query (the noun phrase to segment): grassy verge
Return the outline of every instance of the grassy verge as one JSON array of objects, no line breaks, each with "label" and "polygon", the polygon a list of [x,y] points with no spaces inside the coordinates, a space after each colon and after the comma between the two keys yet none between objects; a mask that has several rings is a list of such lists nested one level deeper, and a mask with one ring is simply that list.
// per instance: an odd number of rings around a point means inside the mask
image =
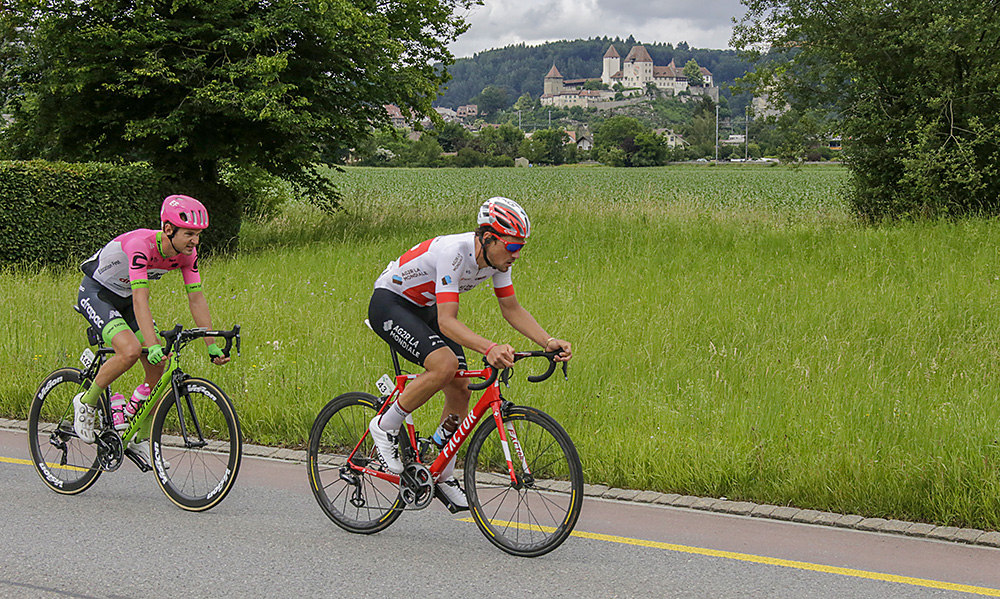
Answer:
[{"label": "grassy verge", "polygon": [[[996,402],[1000,273],[996,267],[1000,230],[994,221],[935,222],[872,228],[855,226],[837,197],[845,172],[834,167],[801,170],[700,167],[639,170],[590,168],[417,171],[353,169],[335,176],[348,199],[345,212],[329,218],[293,205],[276,221],[245,225],[240,255],[206,261],[202,268],[216,325],[244,325],[244,356],[223,368],[214,367],[192,351],[186,369],[214,380],[235,399],[249,441],[300,446],[319,408],[338,393],[355,389],[374,390],[374,381],[390,367],[384,345],[362,325],[372,281],[387,263],[412,244],[437,234],[467,230],[477,205],[489,195],[509,195],[524,203],[536,229],[514,273],[518,298],[550,331],[575,342],[570,378],[531,386],[518,371],[508,398],[549,412],[567,428],[580,450],[589,482],[991,529],[1000,528],[1000,405]],[[83,348],[82,319],[71,311],[78,275],[71,271],[6,269],[0,276],[7,331],[0,339],[0,362],[10,374],[0,385],[0,413],[23,418],[37,382],[54,367],[73,362]],[[479,290],[463,295],[461,317],[476,329],[523,347],[516,334],[501,321],[490,292]],[[171,276],[153,288],[154,312],[160,324],[190,323],[180,281]],[[440,410],[439,398],[418,414],[418,424],[428,429]]]}]

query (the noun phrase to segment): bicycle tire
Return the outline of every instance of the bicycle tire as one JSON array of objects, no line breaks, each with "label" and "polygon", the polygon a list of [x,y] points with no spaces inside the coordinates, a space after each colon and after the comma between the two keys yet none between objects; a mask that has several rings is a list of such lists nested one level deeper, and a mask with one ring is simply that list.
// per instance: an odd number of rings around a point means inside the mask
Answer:
[{"label": "bicycle tire", "polygon": [[[180,408],[172,390],[168,391],[155,409],[150,439],[153,471],[161,489],[173,503],[184,510],[198,512],[205,511],[219,504],[231,490],[238,475],[242,454],[242,439],[240,423],[232,402],[224,392],[211,382],[201,378],[186,378],[178,388],[181,395]],[[183,418],[188,442],[181,436],[180,423]]]},{"label": "bicycle tire", "polygon": [[99,467],[96,444],[89,444],[79,439],[73,431],[73,420],[74,416],[73,399],[82,389],[83,378],[81,370],[74,368],[62,368],[51,373],[43,380],[34,396],[29,414],[28,425],[29,450],[34,468],[46,485],[58,494],[71,495],[82,493],[94,484],[102,472]]},{"label": "bicycle tire", "polygon": [[[486,417],[473,435],[466,455],[464,475],[467,497],[474,520],[489,541],[504,551],[515,556],[536,557],[552,551],[569,537],[580,515],[583,497],[583,477],[582,466],[574,445],[565,430],[552,418],[543,412],[529,407],[512,406],[503,418],[505,428],[513,427],[525,461],[519,459],[515,445],[509,442],[511,459],[520,485],[512,484],[504,451],[494,418]],[[528,465],[529,475],[525,474],[524,463]]]},{"label": "bicycle tire", "polygon": [[359,534],[372,534],[382,531],[398,519],[404,506],[398,486],[370,475],[350,472],[347,468],[347,458],[364,436],[364,443],[355,455],[355,461],[374,467],[379,464],[373,442],[366,434],[370,421],[378,412],[379,401],[375,396],[360,392],[350,392],[334,398],[319,412],[310,432],[307,464],[312,492],[323,511],[331,520],[346,531]]}]

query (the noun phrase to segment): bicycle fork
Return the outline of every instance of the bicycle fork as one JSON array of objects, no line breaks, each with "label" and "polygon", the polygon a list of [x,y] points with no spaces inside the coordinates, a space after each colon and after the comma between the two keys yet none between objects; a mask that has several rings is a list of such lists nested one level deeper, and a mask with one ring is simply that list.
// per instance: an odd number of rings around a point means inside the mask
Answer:
[{"label": "bicycle fork", "polygon": [[[494,405],[494,417],[511,480],[512,487],[519,490],[534,483],[534,479],[529,467],[522,447],[512,422],[503,421],[502,409],[497,409]],[[513,446],[514,454],[522,467],[522,474],[519,475],[512,459],[511,446]]]}]

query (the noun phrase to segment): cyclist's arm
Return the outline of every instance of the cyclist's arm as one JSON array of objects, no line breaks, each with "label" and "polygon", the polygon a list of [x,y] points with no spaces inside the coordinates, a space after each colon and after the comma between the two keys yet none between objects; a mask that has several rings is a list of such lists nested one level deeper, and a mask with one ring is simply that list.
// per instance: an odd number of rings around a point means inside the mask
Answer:
[{"label": "cyclist's arm", "polygon": [[498,296],[501,312],[505,320],[516,330],[532,341],[536,343],[546,351],[562,350],[562,355],[555,359],[561,361],[569,360],[572,354],[571,345],[568,341],[561,340],[549,335],[537,322],[535,318],[518,302],[515,295],[511,294],[502,297]]},{"label": "cyclist's arm", "polygon": [[[189,308],[196,326],[208,329],[212,329],[212,322],[207,300],[201,290],[200,291],[200,283],[194,291],[189,284],[188,291]],[[212,359],[214,364],[221,365],[230,361],[230,357],[222,357],[218,356]],[[210,345],[215,342],[215,337],[204,337],[206,345]]]},{"label": "cyclist's arm", "polygon": [[159,343],[149,303],[150,291],[148,286],[138,286],[132,289],[132,302],[136,320],[143,337],[143,346],[148,347]]},{"label": "cyclist's arm", "polygon": [[457,318],[459,303],[455,301],[439,302],[437,303],[438,322],[439,328],[444,335],[463,346],[474,350],[485,355],[490,362],[499,366],[508,367],[513,365],[513,348],[508,345],[501,345],[493,342],[479,335],[470,329]]}]

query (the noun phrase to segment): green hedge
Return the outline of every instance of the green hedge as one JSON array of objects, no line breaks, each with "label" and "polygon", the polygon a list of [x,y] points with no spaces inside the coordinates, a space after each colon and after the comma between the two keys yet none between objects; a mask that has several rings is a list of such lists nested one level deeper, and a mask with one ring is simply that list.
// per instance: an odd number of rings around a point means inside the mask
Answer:
[{"label": "green hedge", "polygon": [[201,184],[181,184],[174,182],[145,164],[69,163],[37,161],[0,161],[0,255],[0,263],[65,264],[82,261],[117,235],[138,228],[159,228],[159,210],[163,197],[173,193],[183,193],[197,197],[205,203],[211,215],[212,226],[202,239],[202,249],[224,246],[239,233],[240,209],[229,191],[221,186]]}]

